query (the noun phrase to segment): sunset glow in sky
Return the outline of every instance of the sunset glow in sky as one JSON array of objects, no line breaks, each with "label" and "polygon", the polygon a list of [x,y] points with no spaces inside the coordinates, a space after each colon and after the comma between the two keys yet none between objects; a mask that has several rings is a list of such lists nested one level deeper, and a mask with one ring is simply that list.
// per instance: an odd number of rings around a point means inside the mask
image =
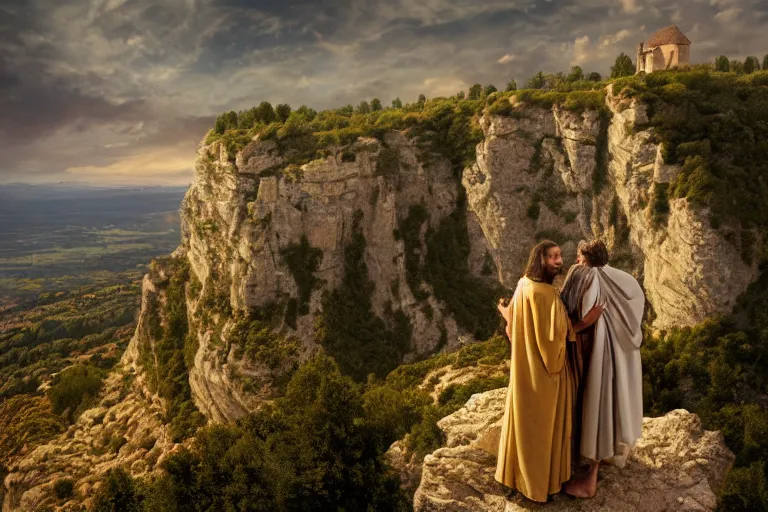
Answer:
[{"label": "sunset glow in sky", "polygon": [[0,0],[0,182],[88,181],[93,183],[184,184],[191,180],[196,147],[219,112],[249,108],[264,100],[321,110],[378,97],[386,106],[398,95],[404,102],[414,101],[422,93],[429,97],[454,94],[478,82],[504,88],[511,77],[522,83],[537,71],[567,71],[573,65],[607,74],[617,55],[622,51],[634,58],[635,46],[657,29],[675,23],[692,42],[691,61],[705,62],[721,54],[742,60],[750,54],[762,60],[768,49],[768,0],[683,0],[679,1],[603,0],[569,1],[526,0],[473,2],[462,0],[309,0],[305,1],[185,0]]}]

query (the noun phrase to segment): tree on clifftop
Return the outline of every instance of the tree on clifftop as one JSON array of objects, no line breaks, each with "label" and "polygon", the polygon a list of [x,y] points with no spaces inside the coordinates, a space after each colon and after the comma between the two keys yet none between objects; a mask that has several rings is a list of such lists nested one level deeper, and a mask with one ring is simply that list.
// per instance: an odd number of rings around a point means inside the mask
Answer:
[{"label": "tree on clifftop", "polygon": [[279,104],[276,108],[276,114],[278,121],[283,122],[283,123],[287,120],[291,113],[291,109],[290,105],[286,104]]},{"label": "tree on clifftop", "polygon": [[768,70],[768,54],[766,54],[763,59],[762,65],[762,69],[764,70]]},{"label": "tree on clifftop", "polygon": [[579,66],[573,66],[569,74],[567,75],[566,80],[568,82],[573,82],[580,81],[584,80],[584,74],[582,68]]},{"label": "tree on clifftop", "polygon": [[527,88],[532,89],[539,89],[543,88],[546,82],[546,79],[542,71],[540,71],[530,79],[527,84]]},{"label": "tree on clifftop", "polygon": [[744,72],[748,74],[760,70],[760,65],[757,57],[752,56],[748,56],[745,61],[744,66]]},{"label": "tree on clifftop", "polygon": [[723,55],[716,57],[715,64],[715,70],[719,72],[730,72],[730,63],[727,57]]},{"label": "tree on clifftop", "polygon": [[634,74],[636,70],[631,58],[622,52],[616,59],[614,66],[611,67],[611,78],[617,78],[625,76],[630,76]]},{"label": "tree on clifftop", "polygon": [[507,85],[506,91],[508,92],[517,90],[517,84],[515,80],[511,78]]},{"label": "tree on clifftop", "polygon": [[270,103],[266,101],[262,101],[256,110],[256,119],[266,124],[269,124],[275,121],[276,117],[275,111]]}]

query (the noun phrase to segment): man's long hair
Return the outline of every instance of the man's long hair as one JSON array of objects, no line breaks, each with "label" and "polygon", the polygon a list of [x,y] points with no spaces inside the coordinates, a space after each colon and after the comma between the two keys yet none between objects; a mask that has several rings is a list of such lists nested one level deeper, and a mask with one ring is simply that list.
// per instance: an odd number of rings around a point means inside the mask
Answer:
[{"label": "man's long hair", "polygon": [[531,251],[524,275],[533,281],[548,282],[552,276],[547,276],[545,261],[547,251],[551,248],[560,246],[558,244],[550,240],[543,240],[533,247]]}]

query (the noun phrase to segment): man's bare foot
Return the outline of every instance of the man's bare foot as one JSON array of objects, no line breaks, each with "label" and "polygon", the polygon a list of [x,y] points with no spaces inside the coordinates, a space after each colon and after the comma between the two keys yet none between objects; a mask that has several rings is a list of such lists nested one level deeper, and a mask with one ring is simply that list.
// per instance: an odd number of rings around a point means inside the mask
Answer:
[{"label": "man's bare foot", "polygon": [[579,498],[590,498],[595,496],[597,488],[597,482],[599,463],[594,463],[590,465],[587,473],[567,483],[564,490],[568,495]]},{"label": "man's bare foot", "polygon": [[580,479],[571,481],[566,484],[564,489],[565,493],[571,496],[579,498],[591,498],[595,496],[597,487],[596,482],[592,482],[588,475],[587,477]]}]

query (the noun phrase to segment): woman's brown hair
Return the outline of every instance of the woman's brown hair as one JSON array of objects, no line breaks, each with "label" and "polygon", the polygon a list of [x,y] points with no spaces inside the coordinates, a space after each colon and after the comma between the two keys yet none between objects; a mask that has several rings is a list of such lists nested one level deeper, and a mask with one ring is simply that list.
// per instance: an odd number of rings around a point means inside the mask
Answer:
[{"label": "woman's brown hair", "polygon": [[530,279],[536,281],[547,281],[545,260],[547,251],[551,248],[560,246],[558,244],[550,240],[543,240],[533,247],[531,251],[524,275]]},{"label": "woman's brown hair", "polygon": [[581,241],[578,246],[578,250],[587,260],[589,266],[596,267],[601,267],[609,263],[609,255],[607,247],[601,240],[593,240],[589,242]]}]

